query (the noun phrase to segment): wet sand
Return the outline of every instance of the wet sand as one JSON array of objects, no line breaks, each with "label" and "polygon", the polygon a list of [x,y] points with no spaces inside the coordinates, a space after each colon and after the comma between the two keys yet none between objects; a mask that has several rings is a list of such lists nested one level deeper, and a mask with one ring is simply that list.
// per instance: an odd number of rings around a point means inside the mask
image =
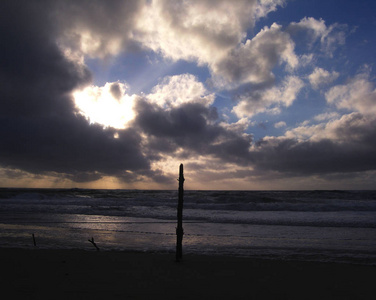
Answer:
[{"label": "wet sand", "polygon": [[208,299],[376,299],[376,267],[372,266],[326,263],[270,260],[216,256],[185,255],[182,262],[177,263],[173,254],[162,254],[107,251],[21,249],[5,249],[0,249],[1,289],[5,299]]}]

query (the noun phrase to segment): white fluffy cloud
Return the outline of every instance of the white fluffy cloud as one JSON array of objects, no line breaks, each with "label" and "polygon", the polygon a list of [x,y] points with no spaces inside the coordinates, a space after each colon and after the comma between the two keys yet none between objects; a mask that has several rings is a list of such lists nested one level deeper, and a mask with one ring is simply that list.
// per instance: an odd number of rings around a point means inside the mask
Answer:
[{"label": "white fluffy cloud", "polygon": [[227,56],[220,60],[213,63],[212,66],[213,73],[224,78],[226,82],[231,83],[236,82],[237,84],[248,83],[256,83],[269,82],[275,78],[272,71],[276,64],[284,62],[292,69],[297,67],[298,63],[298,59],[294,52],[294,44],[289,35],[281,30],[281,26],[275,23],[268,27],[263,28],[252,40],[248,40],[243,44],[238,47],[233,49]]},{"label": "white fluffy cloud", "polygon": [[281,85],[265,90],[261,91],[257,91],[253,93],[246,98],[244,98],[233,108],[233,112],[240,118],[246,117],[250,117],[256,114],[265,112],[270,113],[278,113],[281,106],[282,107],[289,107],[293,103],[304,84],[302,80],[295,76],[288,76],[282,83]]},{"label": "white fluffy cloud", "polygon": [[133,41],[133,32],[135,28],[137,19],[139,18],[146,1],[142,0],[116,1],[105,2],[98,0],[94,0],[90,1],[90,5],[84,1],[65,0],[67,1],[55,1],[56,8],[53,13],[54,20],[60,28],[60,32],[58,42],[60,46],[71,59],[81,59],[85,56],[102,59],[111,56],[116,55],[131,45]]},{"label": "white fluffy cloud", "polygon": [[306,141],[317,142],[324,140],[330,140],[337,143],[349,142],[354,143],[361,140],[368,130],[369,129],[374,127],[375,118],[371,118],[358,113],[349,113],[351,114],[344,115],[339,118],[333,119],[327,122],[313,125],[300,126],[286,132],[284,136],[278,139],[286,139],[284,138],[293,139],[302,142]]},{"label": "white fluffy cloud", "polygon": [[320,122],[328,120],[337,119],[339,116],[340,115],[336,112],[326,112],[328,113],[323,113],[316,116],[314,118],[315,121],[319,121]]},{"label": "white fluffy cloud", "polygon": [[287,126],[286,122],[282,121],[275,123],[274,126],[275,128],[279,128],[286,127]]},{"label": "white fluffy cloud", "polygon": [[226,54],[228,50],[236,46],[244,39],[246,30],[250,27],[252,27],[257,19],[276,9],[277,5],[281,5],[285,1],[279,0],[265,0],[261,1],[253,0],[241,0],[235,1],[219,0],[215,1],[211,0],[198,0],[188,1],[162,0],[160,1],[153,1],[144,7],[142,17],[138,20],[135,38],[139,40],[144,45],[174,60],[182,59],[191,60],[196,60],[200,63],[209,63]]},{"label": "white fluffy cloud", "polygon": [[296,31],[304,30],[308,30],[311,35],[312,40],[320,39],[321,38],[327,34],[327,28],[325,24],[325,21],[321,19],[319,20],[316,19],[311,17],[306,17],[297,22],[292,22],[289,26],[289,30],[293,33]]},{"label": "white fluffy cloud", "polygon": [[235,86],[245,83],[258,83],[273,80],[272,70],[277,63],[285,62],[290,69],[296,68],[299,60],[294,53],[294,44],[290,38],[288,33],[284,33],[279,25],[273,24],[270,28],[266,27],[251,40],[244,40],[248,29],[253,27],[256,21],[286,2],[282,0],[241,0],[235,1],[219,0],[215,1],[211,0],[175,1],[170,0],[150,1],[117,1],[105,5],[100,1],[93,0],[90,6],[78,2],[68,1],[57,2],[55,16],[61,30],[58,36],[58,44],[69,59],[84,65],[86,57],[107,59],[133,47],[142,47],[162,55],[165,59],[194,61],[203,66],[208,66],[213,76],[215,85],[224,87]]},{"label": "white fluffy cloud", "polygon": [[280,26],[274,24],[269,28],[264,28],[254,39],[245,41],[246,31],[253,26],[257,19],[266,15],[285,2],[281,0],[265,0],[261,1],[251,0],[227,1],[223,0],[219,1],[206,0],[194,1],[155,1],[146,6],[143,11],[143,16],[139,18],[137,28],[133,37],[146,47],[160,53],[165,57],[176,61],[180,59],[196,61],[201,65],[207,65],[215,77],[216,81],[220,81],[226,85],[235,81],[239,84],[246,82],[261,82],[272,78],[271,70],[279,61],[285,61],[291,67],[296,67],[297,59],[293,51],[294,46],[287,33],[283,33]]},{"label": "white fluffy cloud", "polygon": [[220,125],[224,128],[228,130],[233,131],[237,133],[243,133],[251,124],[250,120],[247,118],[242,118],[237,121],[238,122],[233,123],[221,122]]},{"label": "white fluffy cloud", "polygon": [[138,21],[137,27],[138,29],[135,36],[142,44],[156,52],[160,52],[168,58],[175,60],[181,59],[190,60],[197,60],[199,63],[204,64],[224,55],[228,50],[240,43],[244,37],[245,31],[255,21],[255,12],[257,5],[257,0],[231,2],[227,1],[179,1],[163,0],[152,2],[144,8],[143,15]]},{"label": "white fluffy cloud", "polygon": [[258,18],[265,17],[268,13],[276,10],[278,6],[282,6],[287,2],[284,0],[260,0],[258,1],[258,5],[256,8],[256,17]]},{"label": "white fluffy cloud", "polygon": [[369,130],[375,129],[376,115],[376,91],[373,84],[369,80],[369,74],[366,72],[357,75],[353,78],[345,85],[338,85],[330,89],[325,95],[328,103],[333,104],[336,108],[351,111],[347,114],[341,115],[337,112],[330,112],[319,114],[312,119],[316,122],[320,122],[318,124],[310,125],[310,121],[303,122],[301,125],[286,132],[284,136],[277,138],[277,140],[292,139],[299,141],[307,141],[316,142],[324,140],[330,140],[337,143],[355,143],[363,138]]},{"label": "white fluffy cloud", "polygon": [[161,83],[153,88],[152,93],[147,96],[150,100],[165,108],[172,107],[176,107],[181,105],[181,104],[190,102],[193,103],[199,103],[205,106],[211,105],[214,101],[215,96],[213,93],[209,93],[201,82],[198,81],[196,77],[190,74],[185,74],[181,75],[169,76],[163,79]]},{"label": "white fluffy cloud", "polygon": [[309,81],[312,86],[314,89],[318,89],[321,87],[329,84],[336,80],[339,76],[339,73],[334,71],[332,72],[328,72],[327,70],[317,67],[316,67],[313,72],[313,73],[308,76]]},{"label": "white fluffy cloud", "polygon": [[344,109],[352,111],[356,111],[361,113],[365,115],[376,115],[376,90],[373,83],[369,81],[369,73],[361,73],[344,85],[338,85],[330,89],[325,95],[328,103],[333,104],[339,109]]},{"label": "white fluffy cloud", "polygon": [[345,32],[347,26],[336,23],[326,27],[325,21],[321,19],[320,20],[310,17],[305,17],[299,22],[293,22],[289,25],[288,30],[293,35],[298,32],[303,31],[307,31],[310,36],[309,46],[311,47],[319,39],[321,46],[321,50],[327,55],[331,57],[333,56],[333,53],[336,49],[338,45],[344,45],[346,37]]}]

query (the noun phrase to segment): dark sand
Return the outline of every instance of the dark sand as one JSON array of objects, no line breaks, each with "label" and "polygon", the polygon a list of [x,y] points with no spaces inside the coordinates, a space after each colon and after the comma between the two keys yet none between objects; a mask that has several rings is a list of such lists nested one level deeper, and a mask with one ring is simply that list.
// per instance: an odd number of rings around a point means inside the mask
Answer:
[{"label": "dark sand", "polygon": [[376,267],[356,265],[308,262],[263,260],[244,258],[212,256],[185,255],[182,262],[176,263],[173,254],[83,251],[79,250],[0,249],[1,269],[1,299],[175,299],[341,299],[376,299]]}]

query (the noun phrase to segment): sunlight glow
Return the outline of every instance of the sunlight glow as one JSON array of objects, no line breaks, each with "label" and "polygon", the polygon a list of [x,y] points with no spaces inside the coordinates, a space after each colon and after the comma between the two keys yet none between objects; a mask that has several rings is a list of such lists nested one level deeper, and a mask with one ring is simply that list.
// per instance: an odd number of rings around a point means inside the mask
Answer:
[{"label": "sunlight glow", "polygon": [[135,97],[135,94],[130,96],[125,93],[126,89],[126,85],[122,83],[117,82],[113,83],[106,83],[104,87],[90,86],[82,90],[75,91],[73,95],[75,103],[81,114],[85,116],[91,123],[97,123],[105,126],[106,127],[111,127],[121,129],[127,128],[127,124],[136,116],[133,109]]}]

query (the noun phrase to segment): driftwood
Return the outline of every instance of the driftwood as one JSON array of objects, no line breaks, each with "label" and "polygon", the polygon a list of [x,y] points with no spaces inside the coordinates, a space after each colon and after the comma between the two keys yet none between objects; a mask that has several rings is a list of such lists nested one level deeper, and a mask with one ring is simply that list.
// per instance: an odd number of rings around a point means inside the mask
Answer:
[{"label": "driftwood", "polygon": [[176,233],[177,237],[176,254],[176,260],[177,262],[181,260],[182,258],[182,242],[184,233],[182,224],[183,210],[183,201],[184,191],[183,186],[185,179],[184,180],[183,169],[183,164],[181,164],[179,170],[179,180],[178,178],[179,184],[178,198],[177,219],[177,224]]},{"label": "driftwood", "polygon": [[94,241],[94,240],[93,236],[91,240],[89,238],[88,240],[89,242],[93,244],[93,245],[96,249],[97,251],[101,250],[99,248]]}]

